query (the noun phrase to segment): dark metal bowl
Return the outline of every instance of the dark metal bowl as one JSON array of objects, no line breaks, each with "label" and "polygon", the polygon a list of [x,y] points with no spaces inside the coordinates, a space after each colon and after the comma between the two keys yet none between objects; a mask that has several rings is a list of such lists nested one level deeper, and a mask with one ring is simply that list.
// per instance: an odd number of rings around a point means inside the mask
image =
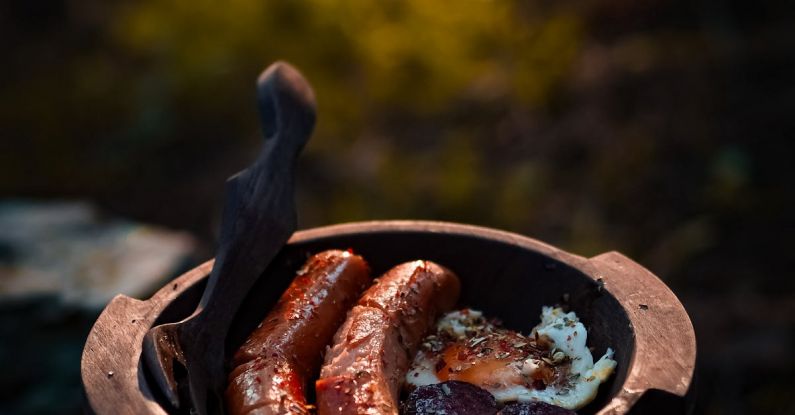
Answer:
[{"label": "dark metal bowl", "polygon": [[[268,311],[289,283],[296,270],[310,254],[329,248],[352,249],[365,257],[376,276],[399,263],[415,259],[429,259],[449,267],[461,277],[463,289],[460,304],[482,310],[488,315],[500,318],[509,327],[526,333],[537,323],[542,305],[566,304],[579,316],[588,329],[588,342],[597,358],[609,347],[613,347],[618,365],[614,376],[602,386],[596,399],[579,414],[686,413],[690,406],[696,351],[695,334],[687,313],[671,290],[651,272],[619,253],[609,252],[590,258],[584,258],[520,235],[476,226],[424,221],[376,221],[336,225],[297,232],[267,270],[271,277],[256,284],[236,316],[227,339],[227,351],[234,351]],[[209,261],[174,280],[146,301],[119,295],[108,304],[89,334],[82,357],[82,377],[89,411],[99,414],[142,413],[166,413],[149,384],[141,359],[142,337],[153,325],[182,319],[195,309],[213,262]]]}]

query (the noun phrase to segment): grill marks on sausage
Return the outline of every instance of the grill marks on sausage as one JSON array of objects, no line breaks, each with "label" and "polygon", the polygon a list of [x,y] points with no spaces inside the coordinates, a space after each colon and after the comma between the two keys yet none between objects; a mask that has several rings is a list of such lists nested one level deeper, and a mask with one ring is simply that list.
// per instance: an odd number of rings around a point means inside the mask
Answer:
[{"label": "grill marks on sausage", "polygon": [[229,383],[226,393],[227,410],[231,414],[282,414],[287,413],[298,414],[309,413],[305,392],[308,383],[317,372],[321,362],[324,349],[344,319],[347,311],[370,282],[369,268],[362,258],[347,251],[330,250],[315,255],[309,259],[269,314],[235,354],[232,361],[234,369],[229,376]]},{"label": "grill marks on sausage", "polygon": [[430,261],[414,261],[396,266],[381,277],[368,289],[349,313],[346,321],[334,336],[334,344],[327,354],[316,388],[319,414],[398,414],[398,394],[410,362],[424,335],[431,327],[440,313],[450,310],[457,300],[460,290],[460,282],[452,272]]}]

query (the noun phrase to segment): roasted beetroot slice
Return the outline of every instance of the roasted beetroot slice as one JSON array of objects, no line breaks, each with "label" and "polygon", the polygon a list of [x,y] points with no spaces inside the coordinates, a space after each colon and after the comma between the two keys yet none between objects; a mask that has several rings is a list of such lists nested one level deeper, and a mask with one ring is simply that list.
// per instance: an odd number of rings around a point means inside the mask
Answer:
[{"label": "roasted beetroot slice", "polygon": [[412,391],[402,405],[401,415],[422,415],[443,413],[447,415],[494,415],[497,411],[496,400],[489,392],[472,384],[458,381],[449,381],[441,383],[419,387]]},{"label": "roasted beetroot slice", "polygon": [[500,415],[577,415],[574,411],[567,409],[543,402],[515,402],[507,405],[497,414]]}]

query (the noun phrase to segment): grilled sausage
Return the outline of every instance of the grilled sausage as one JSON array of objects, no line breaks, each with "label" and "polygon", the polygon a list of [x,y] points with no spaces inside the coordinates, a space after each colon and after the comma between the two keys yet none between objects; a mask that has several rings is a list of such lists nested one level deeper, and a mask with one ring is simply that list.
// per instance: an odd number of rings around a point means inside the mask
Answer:
[{"label": "grilled sausage", "polygon": [[345,318],[347,312],[371,281],[369,267],[361,257],[345,251],[330,250],[317,254],[310,258],[271,311],[235,354],[232,363],[235,368],[230,374],[226,397],[228,413],[236,415],[243,414],[303,414],[308,412],[305,390],[309,381],[317,374],[326,345],[330,343],[335,332]]},{"label": "grilled sausage", "polygon": [[397,415],[399,410],[398,403],[398,394],[412,357],[416,351],[426,331],[431,328],[439,314],[449,310],[456,304],[460,291],[460,283],[457,276],[450,271],[430,261],[414,261],[397,266],[375,281],[374,285],[365,292],[335,335],[333,346],[326,355],[319,379],[316,384],[318,415],[347,414]]}]

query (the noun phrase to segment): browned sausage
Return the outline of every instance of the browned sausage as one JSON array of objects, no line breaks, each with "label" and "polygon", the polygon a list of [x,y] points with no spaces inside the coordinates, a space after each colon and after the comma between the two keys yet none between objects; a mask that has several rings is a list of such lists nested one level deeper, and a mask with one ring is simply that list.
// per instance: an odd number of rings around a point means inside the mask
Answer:
[{"label": "browned sausage", "polygon": [[334,344],[326,355],[320,378],[316,383],[318,415],[347,414],[398,415],[398,394],[412,357],[425,333],[429,330],[440,313],[450,310],[455,304],[460,292],[460,282],[453,272],[430,261],[414,261],[397,266],[378,279],[362,296],[334,337]]},{"label": "browned sausage", "polygon": [[325,348],[344,319],[348,310],[371,281],[368,265],[361,257],[345,251],[330,250],[317,254],[310,258],[271,311],[235,354],[232,363],[235,368],[230,374],[226,397],[228,414],[302,414],[308,412],[305,391],[309,381],[317,374]]}]

